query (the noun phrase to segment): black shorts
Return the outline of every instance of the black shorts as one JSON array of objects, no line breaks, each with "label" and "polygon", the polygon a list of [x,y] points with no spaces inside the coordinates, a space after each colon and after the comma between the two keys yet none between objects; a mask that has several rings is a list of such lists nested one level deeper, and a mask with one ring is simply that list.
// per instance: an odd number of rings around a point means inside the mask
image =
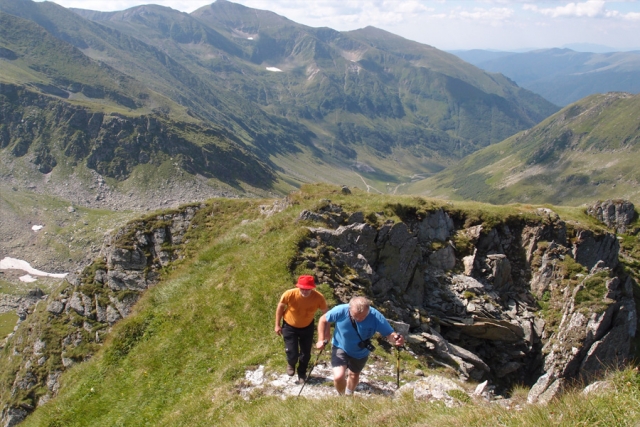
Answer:
[{"label": "black shorts", "polygon": [[360,373],[363,369],[368,359],[368,356],[359,359],[349,356],[343,349],[333,346],[332,349],[331,361],[332,367],[346,366],[351,372],[356,373]]}]

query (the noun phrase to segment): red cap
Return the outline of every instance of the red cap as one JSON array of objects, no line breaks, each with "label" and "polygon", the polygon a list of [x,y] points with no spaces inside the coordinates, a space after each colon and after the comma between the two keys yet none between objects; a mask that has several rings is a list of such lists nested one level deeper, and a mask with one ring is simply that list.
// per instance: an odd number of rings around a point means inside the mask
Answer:
[{"label": "red cap", "polygon": [[316,287],[313,276],[307,275],[301,275],[303,276],[299,276],[296,286],[297,287],[301,289],[313,289]]}]

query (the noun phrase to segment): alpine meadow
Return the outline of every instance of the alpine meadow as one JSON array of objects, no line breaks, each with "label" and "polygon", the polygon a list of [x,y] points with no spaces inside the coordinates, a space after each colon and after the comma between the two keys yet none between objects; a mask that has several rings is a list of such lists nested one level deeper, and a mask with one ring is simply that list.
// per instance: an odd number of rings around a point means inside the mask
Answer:
[{"label": "alpine meadow", "polygon": [[[63,7],[50,1],[0,0],[0,423],[4,426],[498,426],[634,426],[640,423],[638,312],[640,300],[640,222],[635,204],[640,203],[640,109],[638,52],[584,53],[558,48],[528,52],[444,51],[371,26],[349,31],[303,25],[273,12],[221,0],[187,13],[153,3],[112,12]],[[274,320],[281,296],[304,275],[332,308],[364,296],[405,341],[399,347],[376,334],[353,395],[345,396],[334,382],[337,338],[321,350],[313,345],[307,375],[293,376]],[[325,321],[317,311],[313,328]]]}]

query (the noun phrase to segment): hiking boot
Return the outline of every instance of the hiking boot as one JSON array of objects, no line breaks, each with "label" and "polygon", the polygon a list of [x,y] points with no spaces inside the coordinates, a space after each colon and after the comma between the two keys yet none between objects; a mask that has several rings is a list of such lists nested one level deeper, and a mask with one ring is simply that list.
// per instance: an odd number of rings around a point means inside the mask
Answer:
[{"label": "hiking boot", "polygon": [[292,365],[287,365],[287,371],[286,369],[287,375],[292,376],[295,374],[295,367],[291,366]]},{"label": "hiking boot", "polygon": [[306,375],[302,374],[303,375],[298,375],[298,381],[300,384],[306,381],[307,378]]}]

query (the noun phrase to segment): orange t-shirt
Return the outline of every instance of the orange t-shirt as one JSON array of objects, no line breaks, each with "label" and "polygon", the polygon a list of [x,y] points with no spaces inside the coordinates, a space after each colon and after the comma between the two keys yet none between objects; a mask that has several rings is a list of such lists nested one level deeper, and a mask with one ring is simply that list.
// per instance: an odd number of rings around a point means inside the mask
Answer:
[{"label": "orange t-shirt", "polygon": [[324,296],[313,289],[308,297],[303,297],[298,288],[295,288],[284,292],[280,300],[280,303],[287,305],[284,315],[284,321],[291,326],[298,328],[303,328],[309,326],[313,320],[317,310],[327,310],[327,304]]}]

